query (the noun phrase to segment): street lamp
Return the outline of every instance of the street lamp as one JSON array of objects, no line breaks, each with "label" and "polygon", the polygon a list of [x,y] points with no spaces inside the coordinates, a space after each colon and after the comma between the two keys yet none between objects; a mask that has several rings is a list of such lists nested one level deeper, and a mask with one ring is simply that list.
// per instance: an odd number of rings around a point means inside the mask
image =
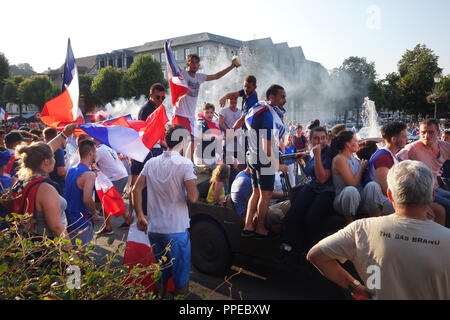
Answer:
[{"label": "street lamp", "polygon": [[[436,86],[440,83],[441,77],[440,79],[440,74],[438,73],[436,73],[434,77],[435,86],[438,87]],[[434,119],[437,119],[437,103],[435,99],[434,104],[435,104]]]}]

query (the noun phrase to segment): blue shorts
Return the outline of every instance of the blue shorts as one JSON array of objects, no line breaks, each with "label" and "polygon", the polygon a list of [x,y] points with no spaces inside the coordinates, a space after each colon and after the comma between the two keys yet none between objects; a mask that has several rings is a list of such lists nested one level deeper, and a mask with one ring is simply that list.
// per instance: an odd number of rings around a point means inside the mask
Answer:
[{"label": "blue shorts", "polygon": [[162,272],[162,281],[167,282],[174,275],[174,286],[179,289],[187,285],[190,278],[191,250],[191,246],[189,232],[187,229],[184,233],[172,234],[163,234],[149,233],[149,239],[152,246],[155,257],[157,261],[161,260],[166,250],[166,248],[171,241],[170,251],[166,253],[167,263],[173,259],[174,259],[172,265],[168,267],[163,267]]}]

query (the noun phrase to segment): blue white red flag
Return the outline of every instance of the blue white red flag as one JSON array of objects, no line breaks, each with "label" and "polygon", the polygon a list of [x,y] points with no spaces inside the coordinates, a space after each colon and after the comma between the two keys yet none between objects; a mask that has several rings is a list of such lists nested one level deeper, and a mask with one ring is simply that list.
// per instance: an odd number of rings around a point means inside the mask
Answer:
[{"label": "blue white red flag", "polygon": [[270,107],[260,103],[251,108],[250,109],[245,117],[245,122],[248,130],[250,130],[252,129],[252,125],[254,118],[265,111],[268,111]]},{"label": "blue white red flag", "polygon": [[70,123],[85,123],[84,118],[78,104],[79,100],[79,93],[78,72],[75,59],[74,57],[69,38],[65,65],[64,68],[64,77],[61,94],[53,99],[47,102],[44,107],[40,118],[46,125],[55,128],[62,127]]},{"label": "blue white red flag", "polygon": [[4,121],[2,120],[6,121],[8,117],[8,115],[5,110],[1,107],[0,108],[0,120]]},{"label": "blue white red flag", "polygon": [[167,40],[165,44],[165,48],[166,62],[171,93],[172,101],[172,105],[178,108],[180,102],[190,91],[186,81],[183,76],[176,62],[176,60],[171,47],[172,40]]},{"label": "blue white red flag", "polygon": [[139,162],[143,162],[149,152],[158,141],[163,138],[165,130],[165,126],[168,121],[164,105],[161,105],[145,122],[137,123],[131,121],[127,121],[126,117],[120,117],[111,122],[104,124],[82,124],[78,126],[87,134],[116,151]]},{"label": "blue white red flag", "polygon": [[126,207],[122,197],[116,189],[113,184],[108,178],[105,174],[100,171],[97,175],[95,183],[95,188],[101,202],[105,211],[109,216],[114,215],[112,216],[118,217],[122,215],[126,212]]}]

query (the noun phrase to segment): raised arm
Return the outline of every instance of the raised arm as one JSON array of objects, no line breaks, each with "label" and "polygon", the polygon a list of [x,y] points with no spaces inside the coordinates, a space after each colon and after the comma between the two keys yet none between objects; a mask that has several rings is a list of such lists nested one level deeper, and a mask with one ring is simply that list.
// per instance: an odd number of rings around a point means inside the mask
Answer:
[{"label": "raised arm", "polygon": [[360,166],[356,175],[353,174],[349,165],[344,156],[339,155],[334,159],[333,166],[333,171],[341,176],[344,180],[348,186],[353,186],[353,187],[357,186],[361,179],[365,169],[367,168],[367,161],[362,161]]},{"label": "raised arm", "polygon": [[235,63],[233,62],[230,66],[219,72],[213,75],[207,75],[206,80],[206,81],[210,81],[217,80],[223,77],[224,76],[236,67]]},{"label": "raised arm", "polygon": [[233,92],[229,93],[224,96],[219,100],[219,104],[222,109],[225,105],[227,100],[230,99],[235,98],[239,98],[240,96],[239,92]]}]

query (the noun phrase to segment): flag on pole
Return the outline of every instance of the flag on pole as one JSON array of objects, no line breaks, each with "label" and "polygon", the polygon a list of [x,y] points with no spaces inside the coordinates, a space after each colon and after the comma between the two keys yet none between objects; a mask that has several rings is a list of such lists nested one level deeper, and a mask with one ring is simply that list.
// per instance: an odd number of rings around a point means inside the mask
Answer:
[{"label": "flag on pole", "polygon": [[0,120],[2,120],[6,121],[8,117],[8,115],[5,110],[1,107],[0,108]]},{"label": "flag on pole", "polygon": [[79,98],[79,93],[78,72],[76,62],[72,50],[69,38],[65,65],[64,68],[64,77],[61,94],[53,99],[47,102],[44,107],[40,118],[46,125],[54,128],[63,127],[70,123],[85,123],[84,118],[78,104]]},{"label": "flag on pole", "polygon": [[179,103],[190,91],[186,81],[183,76],[178,67],[175,57],[171,48],[172,40],[170,39],[165,42],[165,48],[166,62],[171,93],[172,101],[172,105],[178,108],[179,107]]},{"label": "flag on pole", "polygon": [[95,181],[95,188],[101,202],[105,211],[109,216],[113,216],[118,217],[124,214],[127,210],[124,202],[121,196],[107,176],[100,171],[97,173],[97,177]]}]

